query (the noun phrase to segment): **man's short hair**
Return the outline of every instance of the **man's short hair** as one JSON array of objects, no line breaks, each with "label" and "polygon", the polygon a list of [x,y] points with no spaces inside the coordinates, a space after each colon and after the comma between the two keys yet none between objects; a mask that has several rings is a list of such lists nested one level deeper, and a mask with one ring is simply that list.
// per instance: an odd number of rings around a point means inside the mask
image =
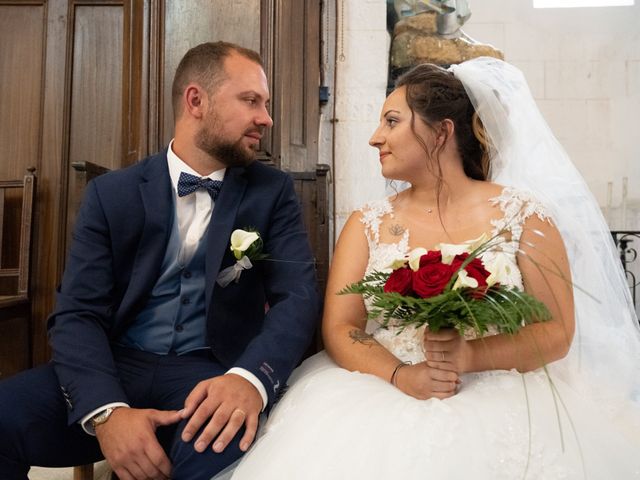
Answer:
[{"label": "man's short hair", "polygon": [[194,82],[199,84],[211,94],[226,77],[224,69],[224,60],[229,56],[236,53],[263,66],[262,59],[258,53],[250,49],[229,42],[219,41],[203,43],[190,49],[181,60],[176,70],[172,86],[172,102],[174,114],[174,119],[178,117],[181,111],[181,97],[188,84]]}]

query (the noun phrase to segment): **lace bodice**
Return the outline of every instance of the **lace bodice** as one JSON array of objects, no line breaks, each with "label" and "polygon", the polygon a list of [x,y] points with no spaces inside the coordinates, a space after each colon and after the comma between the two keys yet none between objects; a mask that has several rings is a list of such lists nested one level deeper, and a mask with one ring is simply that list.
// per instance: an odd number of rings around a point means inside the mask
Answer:
[{"label": "lace bodice", "polygon": [[[490,221],[491,225],[486,233],[490,237],[500,235],[503,240],[499,249],[491,249],[480,256],[485,263],[491,263],[496,255],[501,255],[507,281],[502,283],[522,289],[522,277],[516,261],[516,256],[525,221],[534,214],[543,221],[549,218],[544,206],[529,193],[506,186],[499,196],[488,199],[492,206],[501,210],[501,217]],[[370,203],[361,209],[361,221],[364,225],[369,248],[369,260],[366,271],[367,275],[372,271],[391,271],[389,266],[394,260],[404,257],[409,253],[410,232],[407,228],[395,243],[380,242],[380,227],[386,217],[394,218],[393,206],[387,197],[378,201]],[[424,328],[407,327],[402,331],[393,327],[381,328],[378,322],[370,320],[367,325],[367,332],[372,333],[377,340],[401,360],[416,363],[424,360],[422,341]],[[470,239],[466,244],[475,241]]]}]

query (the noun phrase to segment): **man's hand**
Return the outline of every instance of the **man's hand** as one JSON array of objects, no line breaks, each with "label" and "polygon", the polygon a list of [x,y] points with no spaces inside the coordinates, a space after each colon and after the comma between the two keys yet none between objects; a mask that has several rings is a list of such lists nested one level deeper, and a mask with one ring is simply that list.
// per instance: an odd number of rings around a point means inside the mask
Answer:
[{"label": "man's hand", "polygon": [[155,433],[158,426],[170,425],[179,422],[183,417],[181,411],[162,411],[151,409],[137,409],[124,407],[116,409],[105,423],[96,426],[95,432],[103,454],[120,480],[169,479],[171,474],[171,463],[157,439]]},{"label": "man's hand", "polygon": [[254,440],[257,431],[259,414],[262,408],[262,399],[256,388],[248,381],[242,377],[234,374],[228,374],[202,381],[194,388],[185,401],[184,418],[191,417],[184,429],[182,435],[182,441],[190,442],[199,429],[208,422],[202,432],[196,440],[194,449],[202,453],[215,438],[212,448],[217,453],[222,452],[244,424],[246,428],[245,433],[240,441],[240,449],[245,452]]}]

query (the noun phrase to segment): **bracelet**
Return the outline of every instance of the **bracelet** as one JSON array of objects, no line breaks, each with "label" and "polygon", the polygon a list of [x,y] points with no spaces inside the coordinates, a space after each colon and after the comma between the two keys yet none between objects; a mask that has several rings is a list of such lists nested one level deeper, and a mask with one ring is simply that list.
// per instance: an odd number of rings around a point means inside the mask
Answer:
[{"label": "bracelet", "polygon": [[403,367],[412,363],[410,362],[399,362],[394,369],[390,379],[390,383],[395,386],[397,386],[396,383],[396,377],[399,370]]}]

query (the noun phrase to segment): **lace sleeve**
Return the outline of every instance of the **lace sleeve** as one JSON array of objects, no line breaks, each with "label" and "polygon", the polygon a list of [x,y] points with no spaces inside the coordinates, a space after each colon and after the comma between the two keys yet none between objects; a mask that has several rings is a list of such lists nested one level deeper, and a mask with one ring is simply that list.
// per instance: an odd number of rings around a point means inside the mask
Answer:
[{"label": "lace sleeve", "polygon": [[380,225],[384,216],[388,214],[392,214],[392,208],[390,203],[386,197],[384,199],[368,203],[358,211],[360,211],[362,215],[361,220],[365,227],[365,233],[370,247],[380,244]]},{"label": "lace sleeve", "polygon": [[510,232],[512,241],[519,242],[523,229],[524,222],[530,217],[535,215],[542,221],[551,222],[551,218],[546,208],[534,195],[527,191],[515,189],[510,187],[505,187],[499,196],[491,199],[492,204],[499,206],[504,215],[498,220],[492,220],[493,230],[494,235],[502,231],[506,231]]}]

